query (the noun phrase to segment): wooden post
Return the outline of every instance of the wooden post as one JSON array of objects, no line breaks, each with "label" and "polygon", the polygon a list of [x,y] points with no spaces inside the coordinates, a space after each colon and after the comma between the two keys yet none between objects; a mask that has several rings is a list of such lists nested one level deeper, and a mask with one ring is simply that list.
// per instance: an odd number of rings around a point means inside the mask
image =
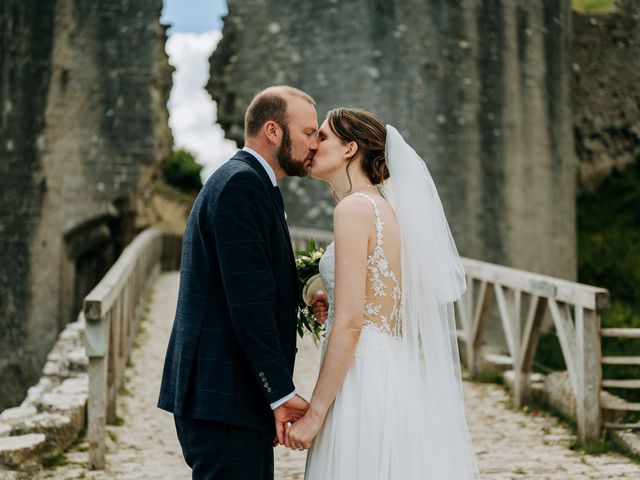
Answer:
[{"label": "wooden post", "polygon": [[118,377],[118,348],[119,328],[117,315],[114,315],[114,308],[107,313],[110,319],[111,326],[109,334],[109,339],[110,345],[107,366],[107,415],[106,419],[107,423],[112,424],[115,422],[117,416],[116,407],[116,400]]},{"label": "wooden post", "polygon": [[464,329],[465,339],[465,359],[467,370],[470,372],[473,355],[473,303],[475,284],[473,278],[467,275],[467,290],[464,294],[462,299],[465,319]]},{"label": "wooden post", "polygon": [[97,320],[87,320],[85,331],[85,342],[87,354],[89,358],[88,372],[89,380],[88,418],[89,464],[91,469],[103,469],[105,464],[105,432],[107,400],[107,365],[109,357],[108,343],[110,326],[108,316]]},{"label": "wooden post", "polygon": [[470,339],[471,346],[469,350],[470,355],[469,364],[469,373],[472,378],[478,377],[480,367],[480,346],[481,336],[491,311],[491,304],[493,293],[493,283],[482,282],[477,297],[473,318]]},{"label": "wooden post", "polygon": [[600,395],[602,374],[601,365],[600,336],[600,318],[596,311],[577,305],[575,309],[576,331],[576,372],[577,376],[576,407],[579,440],[583,445],[594,444],[599,441],[601,432],[602,422],[600,403]]},{"label": "wooden post", "polygon": [[118,312],[119,334],[118,367],[119,370],[117,387],[118,391],[123,387],[124,381],[127,357],[128,357],[129,348],[126,329],[127,321],[125,303],[125,296],[124,285],[123,285],[116,307]]},{"label": "wooden post", "polygon": [[531,390],[531,384],[530,377],[534,358],[540,334],[540,329],[546,310],[547,303],[545,298],[537,295],[531,295],[529,306],[522,337],[519,357],[515,359],[514,364],[515,379],[513,388],[515,405],[520,408],[527,404],[530,400]]}]

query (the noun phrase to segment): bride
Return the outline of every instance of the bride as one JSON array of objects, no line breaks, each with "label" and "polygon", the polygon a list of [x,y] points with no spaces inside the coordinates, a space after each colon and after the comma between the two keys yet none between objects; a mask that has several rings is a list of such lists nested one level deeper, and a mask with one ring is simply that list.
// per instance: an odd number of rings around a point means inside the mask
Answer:
[{"label": "bride", "polygon": [[322,364],[307,414],[286,429],[285,446],[296,449],[308,449],[305,480],[407,480],[414,479],[459,480],[478,479],[479,475],[466,424],[452,302],[459,298],[466,288],[464,272],[435,187],[424,162],[392,126],[385,126],[376,115],[357,109],[343,108],[330,111],[319,132],[319,145],[310,175],[329,184],[338,202],[334,212],[334,238],[320,262],[320,272],[328,294],[327,336],[322,348]]}]

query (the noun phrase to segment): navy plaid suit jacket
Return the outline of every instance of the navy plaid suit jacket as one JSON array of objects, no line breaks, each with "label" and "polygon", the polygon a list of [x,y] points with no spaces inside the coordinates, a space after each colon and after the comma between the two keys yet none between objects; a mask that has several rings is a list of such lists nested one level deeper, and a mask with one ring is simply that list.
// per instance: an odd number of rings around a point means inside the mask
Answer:
[{"label": "navy plaid suit jacket", "polygon": [[251,154],[240,150],[232,159],[215,171],[202,188],[191,210],[183,238],[178,303],[165,361],[158,406],[178,416],[215,421],[275,433],[273,413],[268,405],[295,390],[292,379],[296,348],[296,313],[299,288],[291,242],[281,205],[282,201],[263,167]]}]

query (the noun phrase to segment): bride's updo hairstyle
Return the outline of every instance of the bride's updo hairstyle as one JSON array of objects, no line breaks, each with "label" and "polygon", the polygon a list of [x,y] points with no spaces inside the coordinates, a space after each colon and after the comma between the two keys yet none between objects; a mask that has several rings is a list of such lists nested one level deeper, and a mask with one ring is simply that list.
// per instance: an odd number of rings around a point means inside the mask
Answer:
[{"label": "bride's updo hairstyle", "polygon": [[[329,126],[333,133],[345,143],[353,141],[358,145],[358,152],[362,159],[362,169],[370,181],[374,185],[380,184],[390,176],[385,159],[386,126],[377,115],[355,108],[337,108],[328,112],[327,117]],[[355,156],[349,162],[347,170],[350,186],[352,186],[349,170]]]}]

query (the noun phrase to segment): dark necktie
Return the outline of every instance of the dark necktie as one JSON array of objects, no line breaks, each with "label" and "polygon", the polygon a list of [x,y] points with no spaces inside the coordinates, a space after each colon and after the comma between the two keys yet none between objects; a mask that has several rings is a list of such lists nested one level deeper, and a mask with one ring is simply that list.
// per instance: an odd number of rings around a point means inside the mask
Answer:
[{"label": "dark necktie", "polygon": [[282,195],[280,190],[278,186],[275,186],[274,188],[276,200],[281,212],[284,214],[284,204]]}]

